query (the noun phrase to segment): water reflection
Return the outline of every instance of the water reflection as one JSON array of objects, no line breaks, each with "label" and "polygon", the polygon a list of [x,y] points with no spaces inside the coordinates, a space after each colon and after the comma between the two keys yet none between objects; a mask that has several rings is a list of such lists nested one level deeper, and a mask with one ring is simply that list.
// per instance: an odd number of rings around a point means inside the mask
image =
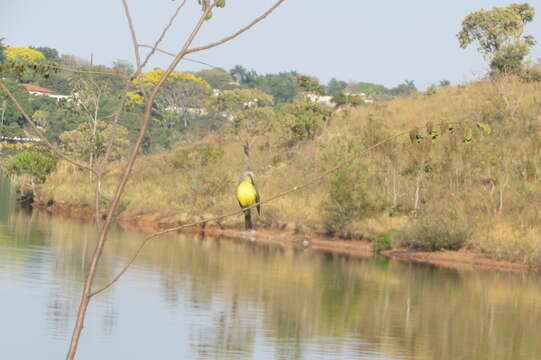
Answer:
[{"label": "water reflection", "polygon": [[[200,236],[176,235],[152,241],[126,276],[117,286],[98,297],[92,305],[81,346],[80,359],[110,358],[283,359],[541,359],[541,346],[538,340],[541,329],[541,283],[539,277],[487,272],[466,272],[402,263],[376,258],[359,261],[339,256]],[[93,226],[85,222],[49,216],[39,212],[27,213],[14,207],[6,183],[0,185],[0,199],[4,205],[0,210],[0,319],[0,342],[3,358],[44,358],[61,357],[67,345],[84,277],[96,239]],[[140,233],[115,228],[102,260],[97,282],[103,284],[115,274],[134,251],[142,237]]]}]

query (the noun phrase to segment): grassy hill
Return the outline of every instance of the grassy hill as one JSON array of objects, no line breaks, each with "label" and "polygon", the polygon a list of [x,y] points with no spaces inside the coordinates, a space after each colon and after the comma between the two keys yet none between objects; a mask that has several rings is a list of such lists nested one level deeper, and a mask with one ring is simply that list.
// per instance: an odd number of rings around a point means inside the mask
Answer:
[{"label": "grassy hill", "polygon": [[[348,158],[355,158],[320,182],[263,206],[260,224],[295,227],[302,231],[321,231],[346,237],[376,237],[392,230],[396,233],[394,245],[433,250],[469,248],[492,257],[541,265],[541,110],[541,83],[523,83],[510,77],[497,81],[470,83],[462,86],[434,89],[407,97],[355,108],[342,108],[329,116],[317,118],[310,136],[292,136],[292,123],[277,116],[267,131],[255,138],[251,153],[251,167],[256,175],[262,198],[266,199],[311,180]],[[195,216],[206,214],[218,215],[239,208],[233,193],[240,174],[248,166],[239,138],[226,131],[217,131],[192,146],[143,156],[139,159],[122,204],[123,209],[135,213],[187,214]],[[67,164],[62,164],[40,189],[40,199],[92,205],[93,187],[88,173],[79,171]],[[111,163],[110,171],[102,186],[106,195],[110,196],[123,162]],[[400,135],[367,153],[359,154],[366,148],[396,134]]]}]

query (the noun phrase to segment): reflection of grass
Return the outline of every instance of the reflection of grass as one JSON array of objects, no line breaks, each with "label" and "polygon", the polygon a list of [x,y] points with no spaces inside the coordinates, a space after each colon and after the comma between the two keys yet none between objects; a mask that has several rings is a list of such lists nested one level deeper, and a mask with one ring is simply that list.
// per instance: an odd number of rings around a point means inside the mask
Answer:
[{"label": "reflection of grass", "polygon": [[[419,266],[376,258],[362,261],[351,261],[339,256],[322,256],[307,250],[245,244],[241,242],[177,235],[153,240],[144,250],[133,268],[126,275],[143,280],[150,276],[164,300],[174,307],[181,304],[194,304],[193,312],[215,313],[217,303],[223,315],[215,316],[200,341],[208,345],[207,351],[224,348],[247,355],[254,351],[255,334],[259,333],[274,344],[297,342],[300,355],[306,350],[306,343],[321,342],[321,346],[330,347],[339,354],[341,341],[361,340],[366,351],[382,351],[390,358],[408,356],[442,360],[464,358],[487,359],[538,358],[541,353],[537,337],[541,330],[541,286],[537,278],[479,272],[462,273],[430,266]],[[35,228],[49,229],[50,233],[35,234],[47,243],[57,260],[53,274],[60,285],[82,280],[84,265],[94,246],[95,236],[92,224],[74,220],[51,217],[37,211],[31,220]],[[115,229],[105,250],[98,282],[103,283],[117,271],[120,263],[134,252],[143,234]],[[22,237],[30,219],[22,213],[13,216],[10,225]],[[519,335],[520,343],[512,346]]]}]

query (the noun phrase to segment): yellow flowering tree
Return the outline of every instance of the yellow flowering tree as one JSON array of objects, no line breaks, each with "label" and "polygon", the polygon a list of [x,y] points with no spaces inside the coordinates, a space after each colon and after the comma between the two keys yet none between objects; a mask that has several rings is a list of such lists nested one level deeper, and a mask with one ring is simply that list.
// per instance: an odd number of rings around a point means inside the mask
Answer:
[{"label": "yellow flowering tree", "polygon": [[22,46],[11,46],[4,50],[4,55],[7,60],[11,62],[34,62],[38,61],[45,60],[45,56],[40,51],[26,47]]},{"label": "yellow flowering tree", "polygon": [[[210,84],[203,79],[191,73],[177,72],[173,72],[167,80],[156,98],[155,104],[155,108],[161,118],[162,126],[169,128],[175,126],[177,122],[182,120],[185,129],[188,125],[188,118],[190,114],[200,114],[205,112],[203,107],[207,99],[212,92],[212,88]],[[165,70],[157,68],[142,74],[142,80],[146,89],[151,90],[157,85]],[[128,98],[129,104],[142,104],[144,98],[136,93],[129,93]],[[139,79],[135,79],[133,84],[137,89],[139,86]]]}]

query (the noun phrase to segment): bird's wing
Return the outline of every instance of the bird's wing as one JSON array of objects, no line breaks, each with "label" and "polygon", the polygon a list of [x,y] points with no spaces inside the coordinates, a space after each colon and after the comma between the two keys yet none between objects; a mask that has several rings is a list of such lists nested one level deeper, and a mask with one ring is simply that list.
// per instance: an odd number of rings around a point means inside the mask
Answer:
[{"label": "bird's wing", "polygon": [[257,206],[258,215],[260,216],[261,215],[260,212],[260,203],[259,205],[260,199],[260,195],[257,187],[254,183],[254,187],[256,191],[256,202],[258,203]]}]

